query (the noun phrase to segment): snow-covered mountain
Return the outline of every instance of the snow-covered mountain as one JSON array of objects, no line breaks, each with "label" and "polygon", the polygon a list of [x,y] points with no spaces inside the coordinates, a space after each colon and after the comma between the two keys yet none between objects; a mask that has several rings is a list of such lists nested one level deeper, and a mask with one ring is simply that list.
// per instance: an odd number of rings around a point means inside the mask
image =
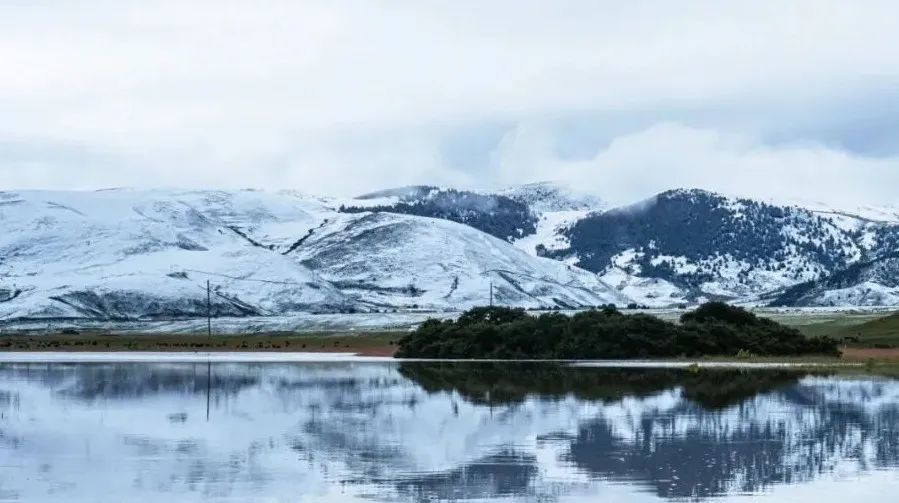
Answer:
[{"label": "snow-covered mountain", "polygon": [[[836,208],[820,202],[763,200],[696,190],[672,190],[624,207],[610,208],[598,197],[582,196],[563,185],[546,182],[505,189],[497,193],[526,205],[537,220],[534,232],[514,239],[513,244],[532,255],[550,257],[598,273],[603,281],[640,304],[660,307],[718,298],[761,304],[796,285],[825,280],[855,265],[870,262],[899,249],[899,208],[887,207]],[[847,286],[845,278],[818,284],[822,291],[839,282],[839,291],[813,304],[842,306],[896,304],[895,287],[886,277],[898,273],[891,261],[882,262],[877,277]]]},{"label": "snow-covered mountain", "polygon": [[309,197],[290,192],[115,190],[92,192],[0,192],[0,319],[86,318],[91,319],[174,318],[206,315],[206,280],[213,282],[212,302],[214,315],[263,316],[300,312],[334,312],[403,308],[458,309],[489,302],[489,283],[493,279],[497,301],[529,307],[581,307],[625,300],[587,272],[547,259],[530,256],[506,242],[464,225],[417,216],[367,212],[343,213],[337,210],[341,201]]},{"label": "snow-covered mountain", "polygon": [[379,211],[437,218],[465,224],[504,240],[512,241],[535,232],[536,217],[527,204],[503,195],[434,187],[430,186],[412,186],[384,190],[360,196],[340,206],[340,211],[353,213]]},{"label": "snow-covered mountain", "polygon": [[382,306],[441,308],[447,306],[463,308],[489,303],[490,283],[494,283],[494,300],[501,304],[536,308],[551,306],[569,307],[594,306],[610,303],[626,304],[628,299],[607,287],[589,272],[554,261],[530,256],[499,239],[470,227],[450,221],[381,212],[358,214],[352,219],[330,223],[313,233],[305,243],[290,255],[354,298]]},{"label": "snow-covered mountain", "polygon": [[443,219],[465,224],[512,243],[532,255],[543,256],[557,250],[567,248],[569,244],[566,234],[568,228],[591,213],[604,210],[608,207],[597,197],[578,193],[566,185],[553,182],[538,182],[508,188],[495,192],[461,190],[428,186],[409,186],[382,190],[362,195],[340,206],[340,212],[365,212],[372,211],[408,214]]},{"label": "snow-covered mountain", "polygon": [[[899,219],[890,219],[890,212],[871,209],[856,211],[828,209],[819,205],[781,205],[746,198],[732,197],[700,190],[675,190],[662,193],[648,200],[624,207],[578,215],[544,235],[533,235],[522,239],[534,253],[553,257],[597,273],[607,283],[642,304],[661,306],[717,298],[747,301],[760,300],[765,293],[828,277],[856,264],[871,260],[896,249],[899,232]],[[873,297],[844,295],[839,305],[871,304]]]},{"label": "snow-covered mountain", "polygon": [[499,191],[498,195],[507,197],[528,206],[534,214],[541,215],[554,212],[575,211],[600,211],[609,207],[599,196],[584,193],[580,193],[569,186],[558,182],[545,181],[509,187]]},{"label": "snow-covered mountain", "polygon": [[804,307],[847,306],[886,306],[899,305],[899,252],[882,256],[870,261],[858,262],[836,273],[818,280],[802,283],[789,288],[775,296],[770,304],[776,306],[800,306]]},{"label": "snow-covered mountain", "polygon": [[302,312],[324,312],[463,309],[489,302],[491,281],[497,303],[533,308],[575,308],[609,303],[672,306],[715,297],[759,304],[824,306],[899,305],[899,216],[891,208],[833,209],[820,204],[800,205],[725,196],[700,190],[673,190],[631,206],[609,209],[599,199],[579,195],[557,184],[539,183],[489,193],[427,187],[392,189],[354,199],[315,198],[294,192],[123,190],[88,192],[0,192],[0,319],[166,319],[206,315],[206,280],[211,281],[213,314],[235,316],[271,316]]},{"label": "snow-covered mountain", "polygon": [[264,195],[254,192],[180,192],[116,190],[97,192],[28,192],[0,194],[0,218],[3,228],[0,244],[0,318],[109,318],[193,316],[206,314],[206,280],[216,284],[212,297],[213,313],[223,315],[264,315],[300,310],[342,310],[353,304],[344,294],[304,266],[265,247],[253,245],[244,235],[244,230],[251,227],[272,242],[293,240],[322,219],[321,204],[289,195]]},{"label": "snow-covered mountain", "polygon": [[517,238],[512,242],[520,249],[537,256],[544,256],[568,248],[570,244],[567,235],[568,229],[578,221],[595,212],[602,212],[608,207],[601,199],[595,196],[579,194],[568,186],[552,182],[539,182],[503,189],[500,194],[526,205],[536,218],[536,225],[533,233]]}]

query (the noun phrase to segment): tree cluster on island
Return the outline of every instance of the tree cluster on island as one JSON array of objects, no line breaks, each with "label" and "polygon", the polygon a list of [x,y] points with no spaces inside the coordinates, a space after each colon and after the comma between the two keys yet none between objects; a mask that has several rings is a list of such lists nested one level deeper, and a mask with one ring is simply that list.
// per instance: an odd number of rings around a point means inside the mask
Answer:
[{"label": "tree cluster on island", "polygon": [[559,313],[547,313],[532,317],[522,309],[502,307],[478,307],[465,312],[456,320],[429,319],[398,342],[397,358],[456,359],[607,359],[755,355],[762,356],[839,355],[838,341],[828,337],[807,337],[797,330],[758,316],[742,308],[719,302],[709,302],[681,316],[680,323],[669,322],[648,314],[624,314],[612,307],[581,312],[570,316]]}]

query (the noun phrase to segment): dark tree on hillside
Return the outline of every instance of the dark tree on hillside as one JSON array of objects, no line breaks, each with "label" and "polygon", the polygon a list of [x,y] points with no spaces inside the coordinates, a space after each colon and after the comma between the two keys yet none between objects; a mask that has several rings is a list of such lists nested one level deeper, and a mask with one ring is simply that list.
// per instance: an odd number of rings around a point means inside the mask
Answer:
[{"label": "dark tree on hillside", "polygon": [[[662,278],[686,287],[694,287],[717,278],[721,270],[715,263],[710,271],[678,271],[670,261],[656,259],[661,256],[681,257],[692,263],[717,259],[743,262],[749,265],[739,277],[745,280],[753,268],[767,268],[770,260],[783,261],[787,250],[793,250],[809,263],[829,272],[841,267],[851,259],[852,241],[847,235],[839,239],[829,235],[823,226],[828,222],[806,210],[778,207],[745,199],[728,199],[715,194],[697,190],[676,190],[660,194],[651,200],[634,207],[593,214],[575,223],[567,232],[570,244],[569,249],[550,252],[555,257],[577,255],[579,266],[598,273],[609,266],[611,257],[631,248],[643,254],[638,260],[641,276]],[[783,229],[800,229],[808,235],[796,235]]]},{"label": "dark tree on hillside", "polygon": [[479,194],[474,192],[424,187],[401,196],[396,204],[372,206],[341,206],[340,211],[350,213],[373,211],[405,214],[443,219],[465,224],[504,240],[511,240],[535,233],[537,220],[526,204],[504,196]]}]

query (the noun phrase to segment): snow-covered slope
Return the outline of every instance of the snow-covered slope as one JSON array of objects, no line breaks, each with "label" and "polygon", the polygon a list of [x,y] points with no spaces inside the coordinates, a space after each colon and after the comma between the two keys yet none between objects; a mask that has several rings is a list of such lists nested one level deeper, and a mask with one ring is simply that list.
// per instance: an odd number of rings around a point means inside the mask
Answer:
[{"label": "snow-covered slope", "polygon": [[636,299],[651,305],[660,305],[659,298],[687,302],[711,298],[747,300],[772,291],[831,275],[851,265],[877,256],[893,246],[899,233],[899,227],[888,220],[876,220],[836,210],[808,209],[796,206],[777,206],[756,200],[730,197],[699,190],[676,190],[663,193],[641,203],[590,215],[577,221],[564,232],[570,246],[548,253],[553,257],[571,262],[602,275],[604,280]]},{"label": "snow-covered slope", "polygon": [[[799,200],[767,200],[695,190],[673,190],[621,208],[608,208],[599,197],[579,194],[575,190],[554,182],[542,182],[512,187],[495,193],[526,206],[536,219],[534,230],[513,239],[515,246],[532,255],[552,258],[599,273],[603,281],[639,304],[656,307],[695,303],[713,297],[760,304],[795,285],[830,277],[856,264],[872,260],[899,249],[899,206],[834,207],[821,202]],[[856,306],[898,302],[893,285],[876,279],[842,286],[814,301],[818,305]],[[886,261],[879,267],[881,279],[885,270],[896,266]]]},{"label": "snow-covered slope", "polygon": [[[498,193],[526,205],[537,218],[535,232],[514,240],[515,246],[530,254],[537,256],[545,256],[559,250],[567,249],[570,245],[566,234],[571,226],[591,213],[602,211],[608,207],[601,199],[595,196],[578,193],[566,185],[555,182],[538,182],[506,188]],[[575,261],[566,261],[567,264]]]},{"label": "snow-covered slope", "polygon": [[463,190],[430,186],[413,186],[393,188],[365,194],[341,204],[340,209],[344,212],[379,211],[430,217],[453,221],[471,226],[512,243],[532,255],[541,256],[547,250],[553,250],[566,247],[567,243],[564,233],[570,225],[592,212],[603,210],[607,206],[597,197],[579,193],[563,184],[554,182],[541,182],[509,187],[496,192]]},{"label": "snow-covered slope", "polygon": [[589,272],[548,259],[533,257],[513,247],[504,241],[464,225],[445,220],[386,213],[366,213],[350,222],[341,222],[321,228],[290,255],[353,297],[386,306],[437,308],[453,307],[464,308],[489,303],[490,283],[494,283],[494,299],[497,303],[534,308],[595,306],[608,303],[624,304],[629,300],[610,289]]},{"label": "snow-covered slope", "polygon": [[84,318],[89,319],[175,318],[206,315],[206,280],[213,284],[212,304],[215,315],[266,316],[303,312],[333,312],[419,306],[440,309],[455,309],[488,302],[489,277],[496,281],[498,303],[537,307],[593,305],[620,300],[590,274],[553,261],[528,256],[506,243],[467,226],[422,217],[364,213],[348,214],[337,211],[338,202],[287,192],[219,191],[114,190],[93,192],[0,192],[0,319]]},{"label": "snow-covered slope", "polygon": [[363,195],[343,203],[339,208],[341,212],[352,213],[377,211],[445,219],[467,225],[507,241],[511,241],[534,233],[536,222],[535,214],[528,205],[503,195],[429,186],[410,186],[384,190]]},{"label": "snow-covered slope", "polygon": [[[821,202],[798,200],[771,200],[686,189],[671,190],[630,205],[610,209],[595,195],[583,195],[561,183],[543,182],[516,186],[495,192],[474,192],[424,186],[385,190],[363,197],[361,208],[422,215],[451,220],[470,225],[509,241],[530,255],[551,258],[598,273],[603,282],[638,304],[654,307],[690,304],[709,299],[725,299],[754,304],[765,303],[795,285],[826,279],[854,265],[870,261],[899,249],[899,208],[891,206],[834,207]],[[897,302],[893,287],[877,279],[847,286],[841,279],[841,287],[828,290],[825,282],[815,305],[855,306]],[[895,266],[884,262],[881,271]]]},{"label": "snow-covered slope", "polygon": [[569,186],[559,182],[546,181],[514,186],[498,191],[498,195],[504,196],[527,205],[537,215],[554,212],[575,211],[599,211],[609,207],[600,198],[592,194],[580,193]]},{"label": "snow-covered slope", "polygon": [[[424,187],[395,189],[372,194],[372,200],[401,200],[413,206],[400,211],[452,220],[474,226],[512,242],[518,248],[533,256],[548,257],[598,273],[602,281],[638,304],[656,307],[690,304],[709,299],[725,299],[750,303],[764,303],[783,291],[804,282],[817,281],[899,249],[899,210],[895,207],[836,208],[823,203],[794,200],[764,200],[697,190],[673,190],[625,207],[609,209],[599,197],[582,194],[560,183],[543,182],[511,187],[494,193],[476,193]],[[843,284],[814,303],[820,305],[856,306],[899,302],[889,282],[865,280],[853,285]],[[485,201],[517,202],[516,211],[499,211],[500,206]],[[398,202],[377,206],[381,211],[396,211]],[[881,272],[896,265],[884,262],[880,268]],[[424,204],[439,199],[441,205]]]},{"label": "snow-covered slope", "polygon": [[801,306],[805,307],[844,306],[890,306],[899,305],[899,251],[870,261],[857,263],[828,277],[794,286],[777,295],[771,303],[774,306]]},{"label": "snow-covered slope", "polygon": [[[899,248],[899,228],[890,209],[835,210],[818,204],[811,208],[777,205],[694,190],[670,191],[632,207],[605,210],[598,199],[576,196],[554,184],[533,184],[491,194],[433,188],[379,193],[374,199],[344,200],[311,197],[292,192],[133,190],[85,192],[0,192],[0,320],[63,318],[94,319],[166,319],[206,315],[206,280],[213,282],[213,313],[234,316],[281,316],[299,312],[331,312],[417,309],[456,310],[489,302],[491,280],[497,303],[533,308],[572,307],[635,303],[658,307],[692,303],[712,297],[765,304],[778,296],[780,305],[846,306],[899,304],[899,261],[882,259]],[[814,281],[802,291],[789,288]]]},{"label": "snow-covered slope", "polygon": [[0,221],[4,222],[0,240],[0,318],[119,318],[205,315],[207,279],[215,285],[212,302],[215,314],[240,315],[263,315],[301,310],[340,310],[351,304],[342,293],[310,270],[284,256],[248,242],[240,230],[252,226],[274,242],[289,240],[317,222],[320,207],[293,196],[237,192],[180,192],[116,190],[97,192],[29,192],[0,194]]}]

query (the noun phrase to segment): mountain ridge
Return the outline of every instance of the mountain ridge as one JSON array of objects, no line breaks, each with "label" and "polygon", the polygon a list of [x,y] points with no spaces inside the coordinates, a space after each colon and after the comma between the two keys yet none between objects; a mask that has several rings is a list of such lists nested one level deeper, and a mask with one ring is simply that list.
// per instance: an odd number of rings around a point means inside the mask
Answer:
[{"label": "mountain ridge", "polygon": [[[529,256],[507,243],[468,226],[424,217],[376,212],[343,213],[337,210],[341,200],[301,196],[293,192],[119,190],[98,192],[26,191],[0,193],[0,217],[5,231],[0,235],[0,319],[173,319],[206,316],[206,280],[212,280],[211,309],[214,316],[275,316],[298,312],[342,312],[405,309],[451,310],[486,303],[491,273],[482,274],[480,270],[501,269],[513,275],[534,277],[527,285],[493,273],[499,299],[527,308],[580,308],[625,300],[586,272],[550,260]],[[303,263],[320,264],[327,251],[328,237],[353,236],[337,256],[338,263],[355,253],[357,271],[313,270]],[[432,295],[435,285],[451,277],[447,271],[459,272],[457,296]],[[384,302],[383,293],[423,271],[430,271],[413,288]],[[350,286],[346,281],[369,281],[374,287],[368,296]],[[366,221],[390,222],[352,234]],[[428,244],[419,238],[430,231],[442,240]],[[405,266],[391,272],[390,261]]]},{"label": "mountain ridge", "polygon": [[[624,206],[610,207],[596,196],[578,199],[569,188],[550,182],[539,182],[494,191],[527,205],[536,222],[533,231],[510,239],[517,247],[533,255],[548,257],[595,272],[607,283],[640,304],[661,307],[714,299],[762,303],[763,296],[798,284],[824,278],[854,264],[899,247],[899,212],[893,207],[834,208],[819,202],[785,201],[724,194],[697,188],[672,189]],[[435,187],[426,187],[431,193],[448,190]]]},{"label": "mountain ridge", "polygon": [[488,302],[491,280],[499,303],[536,309],[583,308],[606,304],[670,307],[717,299],[758,305],[839,306],[899,304],[899,290],[893,280],[899,265],[890,254],[899,248],[899,225],[892,221],[890,209],[868,208],[858,214],[836,208],[783,206],[696,189],[675,189],[634,204],[610,209],[599,197],[583,197],[563,187],[544,182],[487,192],[419,186],[379,191],[356,199],[310,196],[294,191],[121,189],[98,191],[0,191],[0,320],[69,318],[132,319],[195,317],[206,315],[205,279],[213,280],[212,312],[224,316],[278,316],[296,312],[367,312],[401,310],[459,310]]}]

